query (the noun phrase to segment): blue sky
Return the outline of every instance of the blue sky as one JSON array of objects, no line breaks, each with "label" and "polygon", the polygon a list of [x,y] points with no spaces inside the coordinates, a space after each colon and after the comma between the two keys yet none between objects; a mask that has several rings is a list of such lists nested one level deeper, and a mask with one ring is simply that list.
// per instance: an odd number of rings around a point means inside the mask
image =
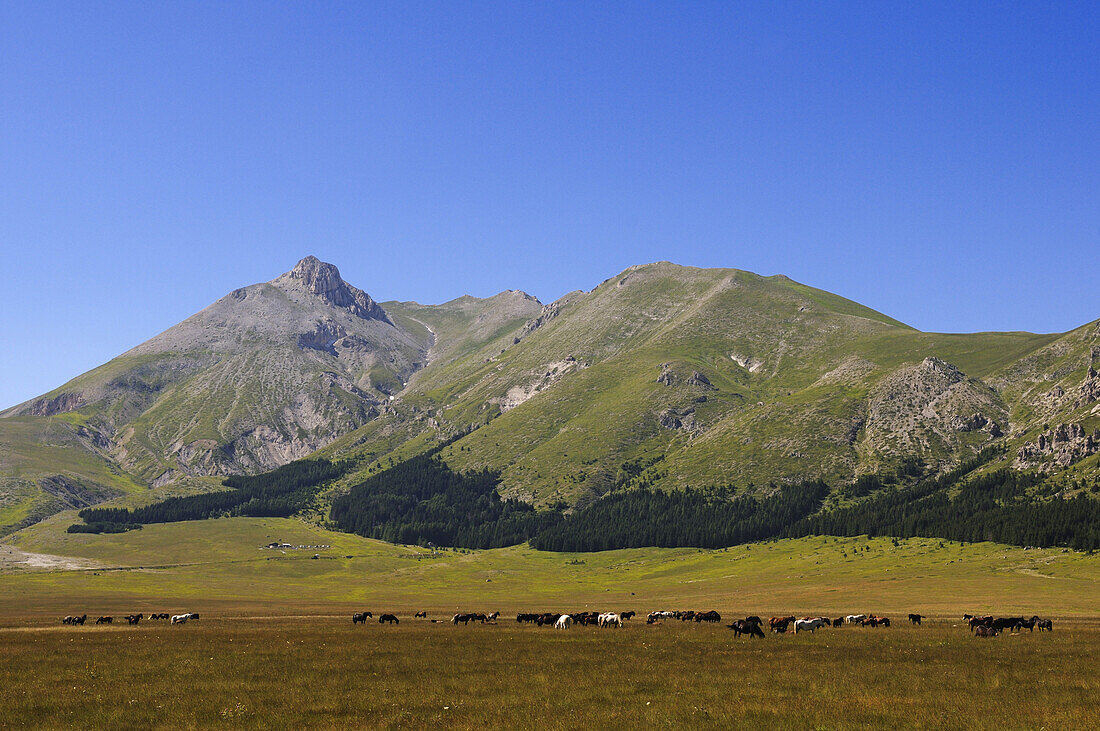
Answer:
[{"label": "blue sky", "polygon": [[238,286],[272,279],[309,253],[337,264],[347,280],[379,299],[411,299],[431,303],[519,287],[547,302],[572,289],[588,289],[632,264],[658,260],[777,273],[849,297],[924,330],[1064,330],[1100,317],[1100,40],[1100,14],[1095,3],[389,3],[34,3],[0,3],[0,408],[37,395],[145,340]]}]

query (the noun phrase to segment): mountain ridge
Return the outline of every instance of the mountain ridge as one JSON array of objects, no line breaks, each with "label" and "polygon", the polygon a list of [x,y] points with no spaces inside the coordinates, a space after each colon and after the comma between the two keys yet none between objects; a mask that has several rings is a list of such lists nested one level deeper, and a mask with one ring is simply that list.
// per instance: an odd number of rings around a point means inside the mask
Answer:
[{"label": "mountain ridge", "polygon": [[631,266],[588,291],[574,290],[547,304],[517,289],[484,298],[462,296],[438,305],[375,300],[341,278],[337,268],[310,255],[273,280],[236,289],[180,323],[50,392],[0,413],[0,473],[12,484],[0,501],[14,525],[59,507],[49,471],[32,454],[43,443],[42,419],[69,434],[66,442],[80,468],[61,475],[88,485],[89,500],[197,478],[263,471],[316,452],[359,458],[367,470],[383,458],[400,459],[451,439],[440,456],[456,469],[490,469],[502,472],[502,494],[540,504],[585,503],[624,485],[620,473],[627,462],[656,460],[636,479],[671,488],[703,484],[757,485],[803,477],[848,478],[916,456],[945,467],[1000,439],[1006,446],[1007,461],[1054,472],[1093,473],[1096,460],[1092,436],[1100,421],[1089,373],[1100,361],[1100,323],[1089,323],[1067,333],[926,333],[851,300],[775,275],[767,277],[736,269],[704,269],[661,262]]}]

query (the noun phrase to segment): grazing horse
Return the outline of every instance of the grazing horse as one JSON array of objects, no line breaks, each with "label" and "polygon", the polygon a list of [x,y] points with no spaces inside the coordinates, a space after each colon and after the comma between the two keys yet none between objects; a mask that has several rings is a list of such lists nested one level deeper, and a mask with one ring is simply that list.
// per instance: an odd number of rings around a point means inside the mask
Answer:
[{"label": "grazing horse", "polygon": [[968,622],[969,626],[972,631],[979,627],[991,627],[994,620],[992,616],[988,615],[986,616],[969,616]]},{"label": "grazing horse", "polygon": [[859,624],[863,622],[867,618],[867,614],[859,614],[857,615],[847,615],[845,618],[846,622],[850,624]]},{"label": "grazing horse", "polygon": [[96,619],[95,625],[107,623],[108,624],[112,623],[113,619],[111,616],[102,616]]},{"label": "grazing horse", "polygon": [[567,614],[560,616],[554,625],[555,629],[560,629],[564,630],[569,629],[572,624],[573,624],[573,620],[571,616]]},{"label": "grazing horse", "polygon": [[910,623],[920,626],[923,618],[922,614],[910,613],[908,616]]},{"label": "grazing horse", "polygon": [[1016,624],[1015,629],[1021,629],[1025,628],[1029,630],[1029,632],[1033,632],[1039,618],[1036,616],[1034,616],[1029,619],[1025,620],[1021,620]]},{"label": "grazing horse", "polygon": [[696,613],[694,617],[694,622],[699,622],[703,621],[708,622],[721,622],[721,615],[715,610],[705,612]]},{"label": "grazing horse", "polygon": [[1002,631],[1006,629],[1014,630],[1024,621],[1022,617],[1000,617],[993,620],[992,624],[989,626],[998,631]]},{"label": "grazing horse", "polygon": [[1038,619],[1036,623],[1039,630],[1042,631],[1052,631],[1052,619]]},{"label": "grazing horse", "polygon": [[457,626],[460,621],[464,625],[468,624],[473,618],[474,620],[474,615],[469,613],[458,613],[453,616],[451,621],[453,625]]},{"label": "grazing horse", "polygon": [[615,626],[619,628],[623,626],[622,620],[620,615],[616,613],[605,613],[598,616],[598,627],[606,627]]},{"label": "grazing horse", "polygon": [[734,631],[736,638],[746,633],[751,637],[757,637],[764,638],[765,636],[758,623],[751,622],[747,620],[735,620],[737,621],[727,626]]},{"label": "grazing horse", "polygon": [[500,615],[500,611],[495,611],[486,615],[486,621],[495,621]]},{"label": "grazing horse", "polygon": [[843,627],[845,621],[845,617],[839,617],[834,619],[832,623],[832,627]]},{"label": "grazing horse", "polygon": [[190,614],[171,615],[171,624],[182,624],[187,622],[190,618]]},{"label": "grazing horse", "polygon": [[85,614],[78,617],[74,615],[67,616],[62,620],[63,624],[76,625],[82,625],[86,622],[87,615]]},{"label": "grazing horse", "polygon": [[975,628],[974,635],[978,637],[993,637],[997,635],[999,631],[990,626],[980,625]]},{"label": "grazing horse", "polygon": [[797,619],[793,616],[787,617],[772,617],[770,620],[770,628],[773,633],[786,633],[788,626]]},{"label": "grazing horse", "polygon": [[427,614],[426,611],[419,611],[414,614],[414,618],[427,618]]},{"label": "grazing horse", "polygon": [[796,634],[801,631],[810,631],[812,634],[820,625],[819,620],[814,620],[796,619],[794,623]]},{"label": "grazing horse", "polygon": [[133,615],[126,615],[125,619],[126,618],[129,624],[134,625],[138,624],[143,617],[143,614],[139,614]]},{"label": "grazing horse", "polygon": [[399,620],[396,615],[390,614],[382,614],[379,619],[379,624],[388,623],[395,624],[399,624]]},{"label": "grazing horse", "polygon": [[363,623],[365,624],[366,620],[370,614],[369,612],[362,612],[360,613],[354,613],[352,617],[353,624]]}]

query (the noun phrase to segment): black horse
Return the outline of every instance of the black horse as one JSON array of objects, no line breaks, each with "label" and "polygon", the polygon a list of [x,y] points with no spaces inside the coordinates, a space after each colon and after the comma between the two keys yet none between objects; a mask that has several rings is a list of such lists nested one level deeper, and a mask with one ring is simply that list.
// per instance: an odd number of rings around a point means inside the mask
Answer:
[{"label": "black horse", "polygon": [[908,616],[910,623],[920,626],[923,618],[921,614],[910,613]]},{"label": "black horse", "polygon": [[746,633],[751,637],[757,637],[764,638],[765,636],[759,624],[745,620],[737,620],[731,624],[727,626],[734,631],[736,638]]},{"label": "black horse", "polygon": [[379,623],[382,624],[384,623],[399,624],[399,620],[396,615],[390,614],[382,614],[379,618]]}]

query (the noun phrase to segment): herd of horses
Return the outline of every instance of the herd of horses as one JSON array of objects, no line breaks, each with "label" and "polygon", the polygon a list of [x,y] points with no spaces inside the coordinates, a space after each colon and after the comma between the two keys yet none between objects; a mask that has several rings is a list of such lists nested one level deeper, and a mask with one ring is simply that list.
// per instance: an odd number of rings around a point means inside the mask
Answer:
[{"label": "herd of horses", "polygon": [[[353,624],[365,623],[368,618],[373,618],[372,612],[368,611],[358,613],[354,613],[352,618]],[[381,624],[399,624],[399,620],[397,616],[393,614],[386,613],[379,616],[378,621]],[[419,612],[417,616],[420,616]]]},{"label": "herd of horses", "polygon": [[1048,618],[1041,618],[1036,615],[1030,618],[1018,617],[999,617],[995,618],[991,615],[979,616],[964,613],[963,620],[967,622],[970,630],[977,637],[993,637],[1006,630],[1011,633],[1026,629],[1033,632],[1036,628],[1040,631],[1053,631],[1053,621]]},{"label": "herd of horses", "polygon": [[[760,616],[749,616],[726,625],[738,637],[765,638],[765,626],[774,634],[784,634],[793,628],[795,634],[806,632],[812,633],[823,627],[837,628],[847,626],[878,628],[891,626],[891,618],[872,614],[851,614],[833,618],[823,616],[799,618],[793,615],[770,618],[766,624]],[[587,611],[568,614],[549,612],[517,614],[515,621],[566,630],[575,625],[622,628],[624,622],[636,616],[635,611],[615,612],[602,612]],[[977,616],[966,614],[964,618],[976,636],[989,637],[1006,630],[1015,632],[1022,629],[1048,631],[1053,629],[1051,620],[1039,618]],[[717,611],[664,610],[648,613],[645,624],[651,625],[670,620],[717,623],[722,621],[722,617]],[[468,612],[454,614],[449,621],[454,625],[476,623],[493,623],[499,618],[500,612],[485,613]],[[352,623],[362,623],[374,616],[369,612],[353,613]],[[910,613],[907,621],[912,625],[921,626],[925,616],[918,613]],[[379,619],[380,623],[398,623],[397,616],[385,613]],[[427,619],[427,612],[419,611],[413,616]],[[433,623],[443,620],[431,619]]]},{"label": "herd of horses", "polygon": [[[558,629],[569,629],[572,625],[622,628],[625,622],[636,616],[635,611],[613,612],[584,611],[567,614],[551,612],[517,614],[515,622],[554,627]],[[842,617],[832,620],[826,617],[772,617],[768,625],[773,633],[783,634],[793,627],[796,634],[803,631],[814,632],[818,627],[829,626],[837,627],[847,624],[869,627],[890,626],[890,618],[861,614]],[[647,615],[646,624],[653,625],[669,620],[717,623],[722,621],[722,615],[714,610],[704,611],[654,611]],[[750,616],[727,625],[739,638],[743,633],[753,637],[764,637],[762,618],[755,616]],[[499,618],[500,612],[485,613],[467,612],[454,614],[450,620],[452,625],[494,622]],[[367,611],[352,614],[352,624],[364,623],[373,616],[371,612]],[[397,617],[386,613],[379,618],[379,622],[399,623]],[[923,617],[918,614],[909,614],[910,623],[919,625]],[[427,612],[421,611],[413,615],[418,618],[427,618]]]},{"label": "herd of horses", "polygon": [[[139,624],[143,619],[154,620],[170,620],[171,624],[183,624],[190,620],[199,620],[199,613],[188,613],[177,615],[172,615],[168,613],[152,613],[147,616],[143,613],[125,615],[121,617],[131,625]],[[87,619],[87,613],[80,616],[69,615],[62,618],[62,624],[71,625],[84,625]],[[106,624],[113,624],[114,616],[100,616],[93,623],[97,625]]]},{"label": "herd of horses", "polygon": [[[763,629],[766,625],[773,634],[786,634],[792,627],[795,634],[806,631],[813,633],[819,628],[852,625],[862,627],[891,627],[890,617],[864,614],[852,614],[832,619],[823,616],[799,618],[793,615],[771,618],[766,624],[759,616],[749,616],[726,625],[736,636],[765,637]],[[550,612],[517,614],[516,622],[568,630],[572,625],[622,628],[625,622],[636,616],[635,611],[605,612],[584,611],[567,614]],[[993,637],[1000,633],[1026,630],[1053,631],[1053,621],[1048,618],[1000,617],[965,614],[962,618],[976,637]],[[717,611],[662,611],[648,613],[645,624],[659,624],[666,620],[717,623],[723,619]],[[199,620],[198,613],[171,614],[157,611],[146,616],[142,613],[121,616],[133,626],[144,620],[168,620],[174,625]],[[449,621],[454,625],[476,623],[495,623],[501,612],[482,613],[455,613]],[[85,625],[88,614],[66,616],[61,620],[64,625]],[[375,617],[369,610],[352,614],[352,624],[359,624]],[[379,624],[399,624],[399,618],[390,612],[378,616]],[[909,613],[909,624],[920,626],[924,618],[922,614]],[[114,616],[100,616],[93,622],[97,625],[114,623]],[[427,619],[427,611],[417,611],[413,617]]]}]

